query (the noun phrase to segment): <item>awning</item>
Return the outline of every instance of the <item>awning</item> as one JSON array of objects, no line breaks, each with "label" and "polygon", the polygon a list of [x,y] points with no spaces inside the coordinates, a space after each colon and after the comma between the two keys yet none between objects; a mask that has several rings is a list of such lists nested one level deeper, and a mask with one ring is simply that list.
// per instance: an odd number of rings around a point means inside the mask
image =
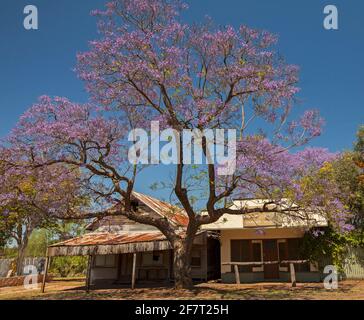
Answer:
[{"label": "awning", "polygon": [[73,256],[96,255],[101,255],[118,254],[170,250],[171,246],[169,242],[163,234],[159,232],[152,232],[148,233],[144,232],[145,233],[90,233],[83,236],[68,240],[48,247],[48,256]]}]

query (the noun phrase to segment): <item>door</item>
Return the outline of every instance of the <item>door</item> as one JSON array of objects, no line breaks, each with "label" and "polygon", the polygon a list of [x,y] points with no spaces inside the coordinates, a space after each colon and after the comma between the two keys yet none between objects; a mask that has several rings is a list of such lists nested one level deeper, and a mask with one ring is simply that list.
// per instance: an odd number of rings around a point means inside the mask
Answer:
[{"label": "door", "polygon": [[[278,255],[277,240],[264,240],[263,245],[263,249],[264,261],[278,261]],[[279,279],[279,265],[277,264],[266,264],[268,265],[264,265],[264,278],[267,279]]]},{"label": "door", "polygon": [[122,283],[130,283],[132,274],[133,256],[133,254],[121,254],[119,255],[118,272],[118,281]]}]

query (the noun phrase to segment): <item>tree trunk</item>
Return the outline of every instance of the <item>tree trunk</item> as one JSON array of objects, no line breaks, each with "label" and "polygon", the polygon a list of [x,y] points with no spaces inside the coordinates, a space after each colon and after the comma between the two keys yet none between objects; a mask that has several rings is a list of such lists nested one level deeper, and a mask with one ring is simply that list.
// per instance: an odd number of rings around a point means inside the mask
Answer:
[{"label": "tree trunk", "polygon": [[193,240],[189,240],[185,239],[186,240],[181,240],[176,242],[173,246],[174,250],[174,267],[175,289],[188,289],[193,287],[193,282],[192,282],[190,261],[191,251],[192,244]]},{"label": "tree trunk", "polygon": [[17,276],[21,276],[23,273],[23,264],[25,256],[26,245],[27,244],[23,242],[22,244],[18,246],[18,253],[16,263],[16,274]]},{"label": "tree trunk", "polygon": [[26,228],[23,235],[22,234],[22,238],[18,244],[18,253],[16,263],[16,272],[17,276],[21,276],[23,273],[23,266],[26,250],[29,241],[29,237],[33,229]]}]

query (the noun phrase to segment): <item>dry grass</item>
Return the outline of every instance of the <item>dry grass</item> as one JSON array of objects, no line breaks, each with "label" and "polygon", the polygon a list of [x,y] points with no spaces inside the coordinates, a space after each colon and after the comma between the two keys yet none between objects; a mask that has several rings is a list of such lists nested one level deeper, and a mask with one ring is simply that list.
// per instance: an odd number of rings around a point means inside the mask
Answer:
[{"label": "dry grass", "polygon": [[299,300],[364,300],[364,281],[350,281],[340,282],[338,290],[329,291],[324,289],[322,284],[313,283],[305,284],[300,284],[295,288],[291,288],[289,284],[283,283],[274,283],[231,285],[216,283],[208,283],[197,285],[194,289],[177,291],[172,288],[165,287],[145,288],[139,288],[132,290],[126,287],[118,287],[107,289],[102,289],[94,290],[88,295],[84,290],[84,282],[72,280],[70,281],[54,281],[47,284],[45,295],[40,293],[40,288],[31,290],[26,290],[22,287],[4,288],[0,288],[0,299],[8,299],[71,300],[129,300],[133,299],[140,300],[182,300],[186,299],[201,300],[207,299],[226,300],[288,300],[292,299]]}]

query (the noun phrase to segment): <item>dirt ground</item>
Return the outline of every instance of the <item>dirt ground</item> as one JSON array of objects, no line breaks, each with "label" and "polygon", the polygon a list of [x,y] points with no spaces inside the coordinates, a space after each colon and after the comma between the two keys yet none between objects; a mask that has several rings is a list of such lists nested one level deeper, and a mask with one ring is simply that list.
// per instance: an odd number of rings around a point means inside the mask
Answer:
[{"label": "dirt ground", "polygon": [[154,300],[182,300],[186,299],[201,300],[207,299],[222,300],[288,300],[292,299],[297,300],[364,300],[364,281],[348,281],[340,282],[338,290],[325,290],[322,284],[316,283],[300,284],[295,288],[291,288],[289,283],[274,283],[230,285],[218,283],[206,283],[197,285],[193,290],[187,290],[177,291],[172,288],[165,287],[145,288],[140,287],[134,290],[126,287],[93,290],[88,295],[84,290],[84,282],[78,280],[60,281],[53,281],[47,284],[45,295],[40,293],[40,287],[31,290],[27,290],[22,287],[0,288],[0,300],[28,299],[39,300],[116,300],[132,299],[139,300],[147,299]]}]

